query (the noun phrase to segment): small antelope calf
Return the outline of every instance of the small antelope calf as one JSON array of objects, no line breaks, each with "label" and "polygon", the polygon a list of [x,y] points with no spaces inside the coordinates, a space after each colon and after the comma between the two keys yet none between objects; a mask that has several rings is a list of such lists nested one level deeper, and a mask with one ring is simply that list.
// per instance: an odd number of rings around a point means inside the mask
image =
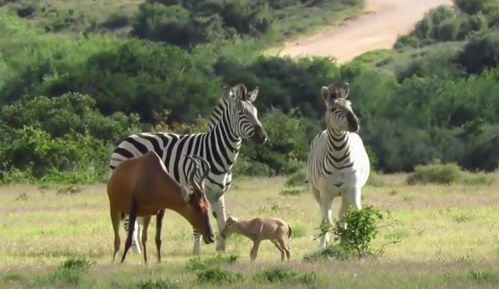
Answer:
[{"label": "small antelope calf", "polygon": [[247,221],[238,219],[231,216],[229,216],[227,220],[224,228],[221,234],[223,238],[227,238],[233,233],[241,234],[251,239],[254,243],[250,253],[251,260],[253,261],[256,259],[260,243],[263,240],[271,240],[281,253],[281,261],[284,261],[286,257],[290,259],[290,249],[287,242],[291,234],[291,228],[287,223],[280,219],[267,217],[268,218],[256,218]]},{"label": "small antelope calf", "polygon": [[[119,224],[125,213],[130,215],[129,229],[121,262],[123,262],[131,245],[136,216],[144,217],[143,222],[142,240],[144,259],[147,264],[146,242],[147,238],[147,229],[152,215],[157,215],[163,209],[170,209],[182,215],[196,230],[202,234],[206,244],[214,242],[214,237],[209,218],[209,205],[203,189],[203,183],[207,176],[209,169],[202,172],[200,180],[200,184],[193,180],[196,172],[202,169],[197,159],[191,158],[195,165],[195,169],[189,177],[189,182],[192,187],[192,192],[186,187],[180,185],[167,171],[164,164],[155,152],[150,151],[139,157],[126,160],[117,166],[107,184],[107,191],[110,203],[110,211],[114,234],[114,247],[113,262],[120,246]],[[156,242],[158,261],[160,263],[161,229],[161,219],[157,217]]]}]

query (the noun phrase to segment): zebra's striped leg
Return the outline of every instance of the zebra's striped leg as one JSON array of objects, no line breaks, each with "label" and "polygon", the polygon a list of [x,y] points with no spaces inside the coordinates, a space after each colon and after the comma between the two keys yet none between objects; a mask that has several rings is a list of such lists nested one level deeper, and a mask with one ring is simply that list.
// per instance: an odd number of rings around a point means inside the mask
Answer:
[{"label": "zebra's striped leg", "polygon": [[[333,199],[331,194],[327,192],[321,192],[320,200],[320,204],[322,216],[322,223],[320,224],[326,224],[328,228],[331,223],[331,215],[332,199]],[[327,247],[329,243],[330,235],[329,231],[327,231],[321,236],[320,243],[320,247],[323,248]]]},{"label": "zebra's striped leg", "polygon": [[[139,241],[140,229],[139,221],[143,218],[139,217],[138,217],[136,223],[135,221],[135,225],[132,238],[132,243],[131,248],[133,252],[140,253],[142,252],[141,249]],[[129,215],[125,215],[124,222],[124,227],[127,234],[128,234],[129,226]]]},{"label": "zebra's striped leg", "polygon": [[200,255],[201,251],[201,234],[195,230],[193,232],[194,237],[193,254],[197,256],[198,255]]},{"label": "zebra's striped leg", "polygon": [[223,196],[210,204],[212,205],[213,213],[217,221],[218,229],[219,234],[218,235],[216,241],[216,250],[218,251],[225,252],[225,239],[221,237],[220,232],[223,232],[222,231],[225,226],[226,215],[225,211],[225,207],[224,196]]}]

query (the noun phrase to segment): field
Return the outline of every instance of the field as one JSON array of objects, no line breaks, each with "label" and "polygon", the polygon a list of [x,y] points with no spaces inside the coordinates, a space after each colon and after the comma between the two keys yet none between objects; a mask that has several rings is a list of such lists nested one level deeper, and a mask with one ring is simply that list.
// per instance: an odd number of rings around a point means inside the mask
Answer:
[{"label": "field", "polygon": [[[313,238],[319,219],[318,206],[307,191],[294,196],[279,194],[286,178],[238,178],[225,199],[229,213],[242,218],[266,215],[280,217],[288,221],[295,232],[290,242],[292,253],[291,262],[279,263],[279,254],[270,242],[262,244],[256,264],[249,261],[250,241],[234,234],[228,241],[226,256],[239,256],[234,263],[226,262],[228,258],[217,257],[214,245],[204,246],[200,262],[191,261],[192,237],[191,229],[186,222],[173,212],[167,212],[163,234],[163,263],[143,265],[141,256],[133,253],[128,255],[125,264],[111,264],[112,231],[108,213],[108,203],[104,184],[68,187],[64,186],[42,187],[23,185],[4,186],[0,188],[0,288],[7,288],[422,288],[497,288],[499,283],[499,173],[493,173],[493,184],[476,186],[456,185],[405,185],[405,175],[380,176],[384,185],[364,188],[363,204],[390,211],[398,223],[382,230],[374,244],[378,246],[398,238],[400,243],[386,247],[383,256],[358,260],[309,262],[303,260],[303,256],[317,250],[318,244]],[[203,269],[203,261],[208,258],[222,263],[215,266],[223,271]],[[149,260],[154,260],[154,226],[150,226]],[[60,266],[68,258],[81,266]]]}]

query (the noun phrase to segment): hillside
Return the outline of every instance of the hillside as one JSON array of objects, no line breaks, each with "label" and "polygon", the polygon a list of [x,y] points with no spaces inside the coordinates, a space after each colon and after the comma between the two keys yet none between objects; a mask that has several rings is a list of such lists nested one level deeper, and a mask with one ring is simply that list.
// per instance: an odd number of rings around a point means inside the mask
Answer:
[{"label": "hillside", "polygon": [[[0,131],[4,137],[0,141],[0,170],[4,171],[4,182],[95,182],[103,177],[109,153],[117,141],[130,133],[151,130],[189,132],[205,130],[207,117],[215,103],[223,94],[222,86],[243,82],[251,89],[258,86],[260,94],[255,103],[261,120],[271,139],[266,146],[258,146],[245,141],[235,174],[255,175],[291,174],[303,167],[311,140],[323,127],[324,104],[319,94],[320,87],[339,79],[349,81],[352,89],[350,96],[354,110],[361,120],[360,134],[368,148],[373,168],[382,172],[411,171],[417,165],[435,161],[454,162],[469,170],[495,170],[499,164],[499,80],[498,56],[499,52],[499,7],[496,1],[476,0],[480,5],[468,8],[468,2],[455,1],[456,7],[439,7],[427,13],[409,34],[399,37],[394,49],[370,52],[342,66],[321,57],[296,59],[261,55],[269,41],[279,41],[273,34],[279,28],[279,21],[267,22],[267,6],[243,1],[215,3],[209,16],[200,15],[209,6],[167,5],[149,0],[137,13],[143,37],[117,37],[113,34],[88,32],[83,35],[46,32],[34,16],[30,21],[3,10],[0,14],[0,35],[9,35],[0,39]],[[318,5],[346,5],[341,1],[320,1]],[[293,5],[284,8],[272,8],[274,12],[300,7]],[[356,7],[354,1],[347,1],[350,7]],[[162,33],[173,29],[176,33]]]}]

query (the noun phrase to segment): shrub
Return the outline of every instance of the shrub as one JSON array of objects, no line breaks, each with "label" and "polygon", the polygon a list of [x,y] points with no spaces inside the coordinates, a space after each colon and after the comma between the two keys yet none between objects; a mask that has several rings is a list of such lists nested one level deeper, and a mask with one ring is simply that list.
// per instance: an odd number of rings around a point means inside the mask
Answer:
[{"label": "shrub", "polygon": [[179,289],[180,287],[179,285],[172,282],[168,280],[160,279],[156,280],[143,280],[139,282],[138,283],[136,287],[138,289]]},{"label": "shrub", "polygon": [[117,29],[122,28],[129,25],[131,21],[130,16],[127,14],[123,12],[112,12],[108,17],[101,25],[102,27],[110,29]]},{"label": "shrub", "polygon": [[334,233],[334,240],[340,242],[324,249],[306,256],[304,259],[311,261],[329,258],[334,258],[340,260],[344,260],[352,257],[361,258],[370,255],[379,255],[383,253],[384,246],[398,242],[398,240],[392,241],[384,245],[378,250],[374,250],[371,246],[371,242],[377,235],[381,226],[380,222],[386,217],[370,205],[358,211],[352,210],[348,210],[341,221],[337,221],[334,225],[323,222],[319,228],[319,232],[315,236],[316,239],[330,233]]},{"label": "shrub", "polygon": [[302,168],[289,176],[285,183],[285,186],[289,187],[300,186],[305,186],[308,184],[307,175],[307,170],[306,168]]},{"label": "shrub", "polygon": [[258,279],[273,283],[278,282],[283,282],[291,279],[299,275],[295,272],[281,268],[272,268],[272,269],[265,270],[265,271],[255,277]]},{"label": "shrub", "polygon": [[453,0],[455,6],[457,7],[463,12],[471,15],[480,12],[485,12],[493,6],[497,4],[496,0]]},{"label": "shrub", "polygon": [[204,259],[198,258],[200,257],[191,259],[187,262],[186,268],[190,270],[203,270],[211,267],[216,265],[227,264],[232,264],[236,262],[239,257],[240,256],[234,255],[224,255],[220,254],[213,257],[209,257]]},{"label": "shrub", "polygon": [[298,195],[305,190],[306,190],[306,188],[300,187],[284,187],[280,192],[281,195],[289,196],[293,196]]},{"label": "shrub", "polygon": [[196,273],[197,277],[197,284],[204,284],[208,283],[217,284],[221,285],[234,283],[243,279],[242,274],[238,273],[236,274],[216,268],[205,269],[201,270]]},{"label": "shrub", "polygon": [[458,32],[460,31],[461,22],[459,19],[453,18],[455,19],[449,19],[442,22],[438,25],[437,32],[437,40],[440,41],[451,41],[456,40],[458,36]]},{"label": "shrub", "polygon": [[75,258],[70,258],[62,262],[55,271],[55,272],[51,274],[44,278],[44,283],[53,284],[60,283],[65,284],[76,285],[80,284],[88,270],[93,266],[94,262],[88,259],[80,257]]},{"label": "shrub", "polygon": [[499,30],[491,30],[493,31],[478,34],[471,38],[464,48],[463,52],[459,56],[459,63],[465,67],[468,72],[477,74],[480,73],[487,68],[493,68],[499,65]]},{"label": "shrub", "polygon": [[[310,134],[311,121],[293,113],[285,114],[279,110],[274,110],[264,115],[261,120],[263,126],[268,134],[269,140],[264,146],[252,144],[245,145],[241,150],[242,154],[254,165],[254,162],[264,164],[269,167],[271,174],[286,174],[293,173],[303,166],[309,150],[309,138],[302,136]],[[260,175],[266,173],[265,169],[258,174]]]},{"label": "shrub", "polygon": [[[379,231],[379,222],[383,219],[383,215],[376,209],[371,206],[368,206],[358,211],[350,210],[344,215],[342,222],[337,222],[333,232],[336,236],[335,239],[340,241],[341,246],[348,252],[352,252],[359,258],[373,253],[371,246],[371,242],[377,235]],[[341,223],[344,222],[345,226]]]},{"label": "shrub", "polygon": [[350,258],[351,257],[351,253],[340,244],[333,244],[325,248],[307,255],[305,255],[303,259],[306,261],[310,261],[314,262],[316,261],[332,259],[339,260],[345,260]]},{"label": "shrub", "polygon": [[462,176],[462,172],[460,168],[455,164],[442,164],[438,162],[433,164],[422,166],[424,165],[416,166],[415,168],[415,172],[407,177],[407,184],[425,184],[429,183],[446,184],[456,183],[459,182]]}]

